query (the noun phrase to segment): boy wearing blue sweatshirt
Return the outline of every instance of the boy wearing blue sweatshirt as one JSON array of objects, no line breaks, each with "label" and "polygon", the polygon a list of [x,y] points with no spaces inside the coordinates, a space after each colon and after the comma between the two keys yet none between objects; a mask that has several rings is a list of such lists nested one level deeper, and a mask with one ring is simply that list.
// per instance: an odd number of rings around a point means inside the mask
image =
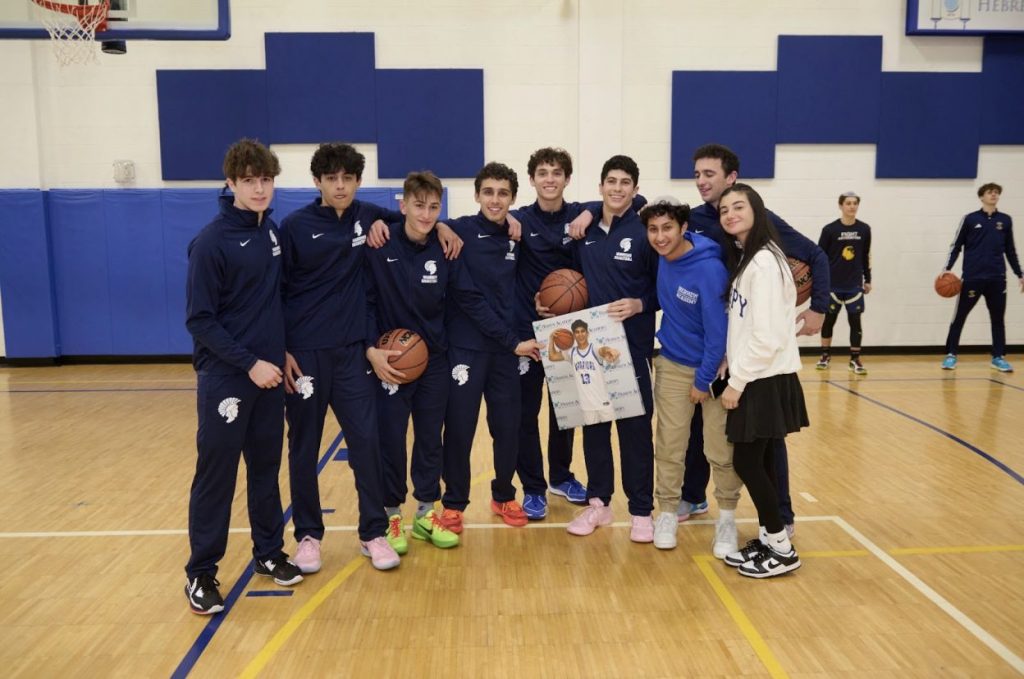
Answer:
[{"label": "boy wearing blue sweatshirt", "polygon": [[225,609],[216,578],[218,563],[225,553],[240,453],[247,465],[247,494],[255,574],[272,578],[279,585],[294,585],[302,580],[301,572],[282,551],[284,524],[278,481],[283,433],[284,392],[281,384],[285,350],[284,321],[280,296],[281,250],[276,226],[269,218],[275,178],[281,171],[277,157],[257,141],[243,139],[230,147],[223,162],[227,186],[234,195],[220,197],[220,214],[188,245],[187,328],[194,340],[193,365],[198,375],[197,396],[198,407],[197,462],[190,493],[188,526],[191,554],[186,569],[185,593],[192,612],[206,616]]},{"label": "boy wearing blue sweatshirt", "polygon": [[694,411],[699,404],[703,409],[703,437],[706,454],[714,473],[715,494],[720,510],[713,546],[713,554],[719,559],[737,550],[735,511],[742,483],[733,468],[732,449],[725,436],[726,411],[712,392],[711,385],[718,378],[726,347],[727,319],[724,297],[729,275],[721,259],[721,248],[715,240],[687,232],[689,206],[663,200],[645,208],[639,215],[646,227],[648,240],[660,257],[657,280],[658,299],[663,313],[657,336],[661,345],[661,352],[654,360],[656,375],[654,397],[658,415],[655,452],[656,470],[655,496],[660,510],[655,520],[653,545],[660,549],[673,549],[677,543],[677,513],[681,498],[685,451]]}]

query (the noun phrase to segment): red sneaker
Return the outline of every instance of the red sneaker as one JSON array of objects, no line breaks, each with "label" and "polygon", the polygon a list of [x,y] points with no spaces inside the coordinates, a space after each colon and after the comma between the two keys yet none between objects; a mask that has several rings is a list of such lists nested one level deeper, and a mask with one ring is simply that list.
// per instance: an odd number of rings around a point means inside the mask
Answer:
[{"label": "red sneaker", "polygon": [[500,503],[492,499],[491,504],[492,512],[502,517],[505,524],[516,527],[521,527],[527,525],[528,521],[528,517],[520,504],[514,500]]},{"label": "red sneaker", "polygon": [[440,518],[440,523],[448,530],[457,534],[461,534],[463,530],[463,512],[458,510],[444,508]]}]

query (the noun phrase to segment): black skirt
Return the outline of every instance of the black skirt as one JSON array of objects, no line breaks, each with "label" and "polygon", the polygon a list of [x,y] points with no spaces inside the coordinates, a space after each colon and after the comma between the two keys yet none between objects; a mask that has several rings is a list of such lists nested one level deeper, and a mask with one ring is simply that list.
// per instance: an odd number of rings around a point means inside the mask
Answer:
[{"label": "black skirt", "polygon": [[742,394],[737,408],[728,412],[726,427],[727,438],[731,442],[751,442],[757,439],[780,439],[809,425],[803,392],[796,372],[756,380],[748,384]]}]

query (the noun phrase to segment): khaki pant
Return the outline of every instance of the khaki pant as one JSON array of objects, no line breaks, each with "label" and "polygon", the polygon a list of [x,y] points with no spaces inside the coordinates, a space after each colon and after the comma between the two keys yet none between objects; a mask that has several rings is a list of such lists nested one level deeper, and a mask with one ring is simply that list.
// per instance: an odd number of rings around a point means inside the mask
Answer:
[{"label": "khaki pant", "polygon": [[[685,456],[690,434],[690,428],[695,406],[689,401],[690,391],[694,383],[695,369],[683,366],[660,355],[654,359],[655,375],[654,393],[657,418],[655,457],[656,465],[656,482],[655,497],[662,512],[676,513],[681,500],[681,489],[685,468]],[[726,412],[719,400],[709,399],[702,404],[704,452],[711,466],[715,498],[720,509],[736,509],[742,484],[733,467],[733,447],[726,439]]]}]

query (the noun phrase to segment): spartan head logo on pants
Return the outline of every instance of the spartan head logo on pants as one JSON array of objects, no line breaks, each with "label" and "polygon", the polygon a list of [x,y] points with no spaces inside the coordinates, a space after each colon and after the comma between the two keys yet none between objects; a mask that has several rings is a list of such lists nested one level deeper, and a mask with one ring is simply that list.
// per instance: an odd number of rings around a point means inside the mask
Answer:
[{"label": "spartan head logo on pants", "polygon": [[238,398],[233,397],[229,397],[221,401],[218,407],[218,413],[227,420],[225,421],[230,424],[236,420],[239,414],[239,403],[242,401]]}]

